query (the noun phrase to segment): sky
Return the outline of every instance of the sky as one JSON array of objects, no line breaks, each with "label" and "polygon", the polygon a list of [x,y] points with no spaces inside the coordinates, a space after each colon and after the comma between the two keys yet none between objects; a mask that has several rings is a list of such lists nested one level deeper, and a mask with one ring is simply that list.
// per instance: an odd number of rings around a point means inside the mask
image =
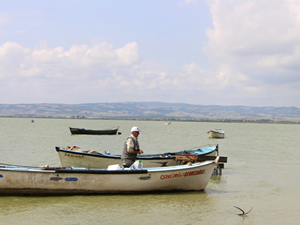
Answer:
[{"label": "sky", "polygon": [[242,105],[249,106],[300,107],[300,1],[296,0],[144,0],[21,0],[0,0],[0,104],[39,103],[62,103],[66,104],[124,102],[153,102],[186,103],[198,105],[221,105],[225,106]]}]

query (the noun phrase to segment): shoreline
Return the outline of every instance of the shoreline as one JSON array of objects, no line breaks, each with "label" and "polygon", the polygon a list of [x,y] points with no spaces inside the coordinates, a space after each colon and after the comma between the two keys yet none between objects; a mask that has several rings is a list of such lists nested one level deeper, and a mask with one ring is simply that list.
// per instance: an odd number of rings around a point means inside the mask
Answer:
[{"label": "shoreline", "polygon": [[284,118],[280,119],[258,118],[244,119],[218,118],[219,119],[213,118],[207,118],[203,119],[195,118],[173,118],[175,117],[169,118],[165,118],[143,117],[90,117],[80,117],[58,116],[27,116],[23,115],[25,116],[0,116],[0,118],[27,118],[32,120],[35,119],[77,119],[84,120],[82,119],[91,120],[132,120],[149,121],[153,121],[176,122],[209,122],[232,123],[254,123],[277,124],[300,124],[300,118]]}]

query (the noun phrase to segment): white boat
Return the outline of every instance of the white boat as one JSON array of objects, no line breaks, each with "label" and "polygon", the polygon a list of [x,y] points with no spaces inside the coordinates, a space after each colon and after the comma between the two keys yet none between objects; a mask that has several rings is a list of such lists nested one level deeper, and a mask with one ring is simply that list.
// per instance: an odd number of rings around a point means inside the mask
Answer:
[{"label": "white boat", "polygon": [[217,129],[215,130],[211,130],[207,132],[210,139],[211,138],[225,138],[225,132],[221,130]]},{"label": "white boat", "polygon": [[215,160],[175,166],[150,168],[139,170],[122,169],[118,166],[113,169],[95,169],[79,168],[51,167],[47,166],[41,167],[32,167],[0,164],[0,195],[64,195],[87,194],[118,193],[132,193],[155,192],[186,191],[199,191],[205,189],[211,177],[215,167],[218,162],[218,158]]},{"label": "white boat", "polygon": [[[144,167],[155,167],[172,166],[180,164],[187,161],[204,161],[208,159],[204,156],[215,156],[219,155],[218,149],[218,145],[207,145],[194,149],[175,152],[170,152],[154,154],[142,154],[137,156],[137,160],[142,160]],[[110,153],[107,154],[91,150],[84,151],[79,148],[74,148],[74,150],[69,150],[64,148],[56,147],[57,152],[61,163],[61,166],[68,167],[72,166],[76,167],[93,168],[106,168],[110,165],[114,164],[118,164],[122,165],[121,155],[115,154],[111,155]],[[224,157],[222,157],[220,162],[224,162]]]}]

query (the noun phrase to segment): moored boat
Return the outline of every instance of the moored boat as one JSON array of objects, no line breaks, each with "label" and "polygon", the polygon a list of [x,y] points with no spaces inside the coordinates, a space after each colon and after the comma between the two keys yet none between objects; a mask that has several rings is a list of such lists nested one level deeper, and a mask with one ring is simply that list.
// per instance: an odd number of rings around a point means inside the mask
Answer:
[{"label": "moored boat", "polygon": [[92,135],[115,135],[120,134],[122,133],[118,132],[118,128],[108,129],[101,130],[97,130],[81,128],[77,128],[69,127],[71,134],[75,134]]},{"label": "moored boat", "polygon": [[175,166],[150,168],[139,170],[134,170],[118,168],[113,170],[107,169],[68,168],[64,167],[51,167],[47,166],[41,167],[30,167],[4,164],[0,164],[0,195],[64,195],[87,194],[118,193],[166,192],[175,191],[199,191],[205,189],[213,173],[215,167],[218,162],[218,158],[215,160]]},{"label": "moored boat", "polygon": [[215,130],[211,130],[207,132],[210,139],[211,138],[225,138],[225,132],[221,130],[217,129]]},{"label": "moored boat", "polygon": [[[151,154],[145,154],[137,155],[137,160],[142,160],[144,167],[155,167],[172,166],[176,165],[181,164],[187,161],[204,161],[207,159],[206,156],[215,156],[219,155],[218,145],[207,145],[201,147],[189,150],[180,151],[176,152],[170,152]],[[106,168],[110,165],[114,164],[118,164],[122,165],[121,155],[117,154],[107,154],[91,150],[84,151],[75,147],[74,150],[69,150],[64,148],[56,147],[57,152],[62,166],[69,167],[69,166],[89,168]],[[220,163],[224,161],[224,157],[221,157]],[[70,149],[72,148],[66,147]]]}]

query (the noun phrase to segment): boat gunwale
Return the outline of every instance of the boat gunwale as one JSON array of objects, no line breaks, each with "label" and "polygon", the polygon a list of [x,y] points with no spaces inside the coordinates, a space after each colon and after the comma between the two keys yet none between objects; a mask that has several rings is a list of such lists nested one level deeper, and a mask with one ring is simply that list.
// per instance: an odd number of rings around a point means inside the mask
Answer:
[{"label": "boat gunwale", "polygon": [[207,160],[207,161],[181,165],[172,166],[164,167],[151,167],[146,169],[138,170],[133,170],[129,169],[119,170],[98,169],[76,168],[69,167],[65,168],[61,168],[57,167],[56,169],[49,169],[40,167],[12,166],[14,165],[8,166],[0,166],[0,174],[2,172],[1,171],[14,172],[22,172],[49,173],[63,173],[68,174],[68,173],[72,174],[76,173],[95,174],[135,174],[157,173],[162,172],[180,172],[186,170],[194,169],[203,167],[211,164],[216,163],[216,160]]},{"label": "boat gunwale", "polygon": [[[174,159],[176,156],[176,154],[184,154],[185,152],[190,153],[192,153],[196,155],[203,155],[196,152],[200,150],[198,149],[209,149],[209,151],[202,153],[205,154],[209,154],[215,151],[218,151],[218,145],[217,145],[209,147],[189,150],[185,150],[176,152],[169,152],[163,153],[157,154],[159,153],[151,154],[147,154],[139,155],[138,154],[137,159],[143,159],[145,160],[150,159],[148,160],[155,159]],[[74,154],[90,156],[96,157],[105,158],[119,159],[121,156],[120,154],[106,155],[108,154],[98,153],[93,153],[78,151],[69,150],[58,147],[55,147],[56,151],[58,152],[62,152]],[[164,157],[161,156],[163,155]]]}]

